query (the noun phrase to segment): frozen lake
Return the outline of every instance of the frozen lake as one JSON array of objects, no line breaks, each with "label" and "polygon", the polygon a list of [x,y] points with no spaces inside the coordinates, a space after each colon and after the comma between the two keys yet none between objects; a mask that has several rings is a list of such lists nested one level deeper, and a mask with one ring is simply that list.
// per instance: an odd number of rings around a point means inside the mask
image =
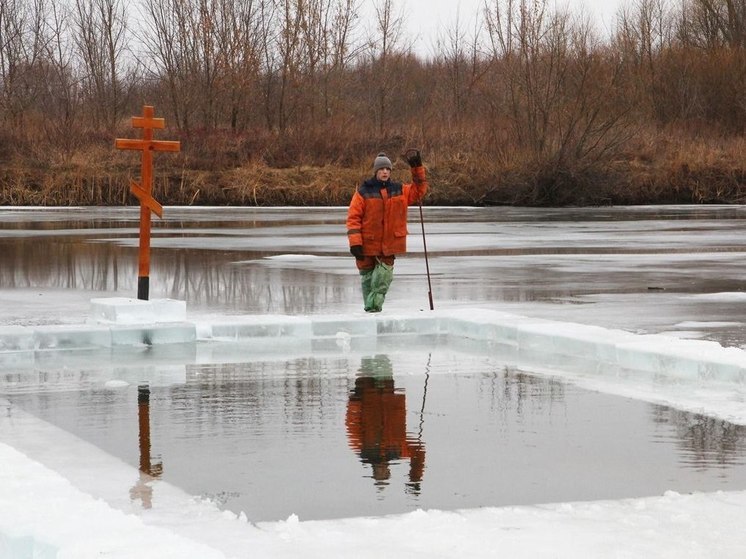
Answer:
[{"label": "frozen lake", "polygon": [[[410,254],[396,261],[397,274],[383,313],[372,318],[361,311],[359,278],[346,245],[344,208],[168,208],[154,231],[150,297],[187,300],[189,322],[200,332],[199,343],[105,347],[68,351],[5,351],[0,369],[0,554],[21,550],[22,556],[72,556],[163,557],[164,550],[185,557],[296,557],[300,548],[311,557],[347,557],[351,548],[366,556],[493,556],[497,548],[514,557],[605,556],[611,548],[635,556],[741,557],[746,478],[743,350],[678,338],[699,338],[745,347],[743,324],[743,206],[564,209],[424,208],[435,304],[440,313],[429,313],[418,214],[410,215]],[[135,297],[137,278],[137,209],[0,208],[0,326],[12,331],[55,331],[53,325],[87,323],[91,297]],[[270,314],[285,321],[285,331],[330,331],[296,348],[293,339],[254,338],[251,344],[224,333],[259,330]],[[462,337],[417,337],[410,327],[440,321]]]},{"label": "frozen lake", "polygon": [[[424,208],[435,308],[462,306],[492,308],[526,315],[650,333],[666,332],[681,337],[699,337],[739,346],[746,342],[742,324],[746,302],[732,296],[741,291],[746,273],[746,208],[739,206],[666,206],[660,207],[556,209],[491,208]],[[347,249],[345,225],[346,208],[166,208],[163,221],[155,220],[151,272],[151,298],[166,297],[187,300],[189,313],[245,314],[250,313],[307,314],[349,312],[360,308],[359,277]],[[45,320],[80,322],[80,302],[114,293],[137,295],[137,209],[62,208],[58,209],[0,209],[0,303],[7,310],[0,319],[6,324],[27,324]],[[391,311],[429,308],[419,215],[410,213],[409,255],[397,260],[395,280],[384,308]]]}]

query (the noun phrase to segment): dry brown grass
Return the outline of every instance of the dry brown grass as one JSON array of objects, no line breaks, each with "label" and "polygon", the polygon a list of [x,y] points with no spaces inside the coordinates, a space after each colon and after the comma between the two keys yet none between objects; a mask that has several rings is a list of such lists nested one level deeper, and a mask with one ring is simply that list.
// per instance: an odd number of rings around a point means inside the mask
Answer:
[{"label": "dry brown grass", "polygon": [[673,127],[654,135],[648,134],[637,139],[636,145],[631,146],[623,165],[623,183],[616,188],[615,198],[620,203],[744,203],[746,193],[746,167],[741,157],[746,144],[745,138],[713,134],[693,136]]},{"label": "dry brown grass", "polygon": [[[424,154],[432,189],[425,203],[441,205],[577,205],[675,203],[746,203],[746,169],[741,158],[746,146],[746,138],[713,133],[706,135],[672,127],[665,130],[643,130],[613,158],[593,166],[558,167],[548,162],[535,162],[506,145],[498,154],[476,149],[434,148]],[[155,159],[154,196],[165,205],[232,205],[261,206],[346,205],[358,184],[370,174],[370,156],[324,165],[302,164],[277,168],[252,158],[220,168],[213,164],[206,168],[199,168],[187,145],[186,153],[157,155]],[[0,205],[126,205],[136,203],[129,193],[129,181],[139,179],[140,169],[139,153],[116,151],[112,145],[97,144],[65,154],[50,152],[47,158],[14,156],[6,159],[0,174]],[[410,177],[407,165],[400,160],[395,163],[394,179],[405,181]]]}]

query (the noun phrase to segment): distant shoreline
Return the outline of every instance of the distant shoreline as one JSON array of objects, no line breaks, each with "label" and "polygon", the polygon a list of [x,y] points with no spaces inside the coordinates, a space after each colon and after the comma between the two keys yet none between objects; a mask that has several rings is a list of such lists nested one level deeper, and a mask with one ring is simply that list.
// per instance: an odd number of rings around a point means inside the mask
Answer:
[{"label": "distant shoreline", "polygon": [[[585,170],[544,169],[498,173],[476,170],[469,172],[441,160],[432,165],[426,163],[431,188],[424,205],[457,206],[518,206],[541,207],[668,204],[738,204],[746,202],[746,172],[735,162],[719,166],[682,164],[677,166],[649,165],[643,168],[634,161],[622,161]],[[154,196],[163,205],[188,206],[328,206],[347,205],[357,185],[368,176],[367,164],[349,168],[336,165],[273,168],[259,163],[225,169],[189,169],[177,166],[163,157],[157,161],[154,171]],[[137,202],[129,192],[130,180],[139,180],[139,160],[131,156],[127,162],[117,153],[99,157],[95,165],[72,165],[42,166],[20,161],[5,167],[0,178],[0,206],[127,206]],[[404,163],[396,163],[393,178],[403,182],[409,181],[409,171]]]}]

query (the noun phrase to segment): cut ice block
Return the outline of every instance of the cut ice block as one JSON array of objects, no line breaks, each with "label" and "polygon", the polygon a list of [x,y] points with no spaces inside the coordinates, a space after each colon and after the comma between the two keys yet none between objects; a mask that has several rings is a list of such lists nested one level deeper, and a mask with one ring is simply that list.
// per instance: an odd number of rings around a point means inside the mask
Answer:
[{"label": "cut ice block", "polygon": [[111,298],[91,299],[91,310],[92,318],[98,322],[120,324],[151,324],[155,322],[155,314],[151,302],[132,298],[115,297]]},{"label": "cut ice block", "polygon": [[102,323],[125,324],[145,324],[182,322],[186,320],[186,302],[172,299],[154,299],[148,301],[130,298],[114,297],[112,298],[103,298],[91,299],[91,312],[93,320]]},{"label": "cut ice block", "polygon": [[315,317],[312,324],[312,330],[313,336],[330,336],[336,338],[338,333],[343,332],[355,336],[370,336],[376,338],[378,329],[375,316],[357,317],[343,317],[338,316],[334,317]]},{"label": "cut ice block", "polygon": [[448,330],[450,334],[481,340],[488,340],[501,343],[518,344],[519,330],[528,325],[548,323],[545,320],[501,313],[487,314],[478,314],[472,318],[460,312],[457,317],[453,317],[449,323]]},{"label": "cut ice block", "polygon": [[55,325],[51,326],[37,327],[34,332],[34,345],[37,350],[57,350],[84,349],[111,346],[111,333],[109,328],[98,326],[74,325]]},{"label": "cut ice block", "polygon": [[329,354],[343,354],[351,351],[358,352],[376,352],[378,345],[376,336],[361,336],[351,337],[346,342],[342,342],[338,336],[330,337],[323,337],[312,339],[312,348],[314,352],[321,352]]},{"label": "cut ice block", "polygon": [[0,326],[0,352],[15,351],[25,351],[34,349],[33,332],[32,328],[21,326]]},{"label": "cut ice block", "polygon": [[226,323],[214,324],[209,329],[201,325],[199,331],[202,336],[210,334],[214,340],[241,340],[249,338],[261,338],[288,337],[308,339],[311,337],[311,322],[307,318],[284,316],[257,316],[255,317],[247,317]]},{"label": "cut ice block", "polygon": [[588,359],[596,359],[602,362],[611,363],[617,363],[617,344],[629,341],[633,335],[622,331],[609,330],[601,327],[576,324],[564,324],[562,328],[558,327],[557,323],[543,322],[544,323],[526,324],[518,329],[518,339],[521,349],[532,349],[569,356],[576,356]]},{"label": "cut ice block", "polygon": [[377,335],[392,334],[415,334],[419,335],[436,334],[441,333],[441,324],[442,320],[437,317],[432,315],[427,315],[423,316],[414,316],[410,317],[404,316],[381,317],[377,319]]},{"label": "cut ice block", "polygon": [[131,345],[144,345],[149,346],[159,344],[189,343],[196,341],[196,330],[194,325],[189,323],[183,323],[179,324],[156,324],[148,326],[139,325],[135,326],[116,325],[111,327],[112,346]]}]

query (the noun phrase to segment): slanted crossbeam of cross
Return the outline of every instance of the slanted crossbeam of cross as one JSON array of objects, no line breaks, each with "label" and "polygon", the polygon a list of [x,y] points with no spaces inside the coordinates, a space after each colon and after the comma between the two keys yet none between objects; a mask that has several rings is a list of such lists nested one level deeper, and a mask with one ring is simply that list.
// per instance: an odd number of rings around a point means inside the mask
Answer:
[{"label": "slanted crossbeam of cross", "polygon": [[132,180],[130,190],[140,203],[139,269],[138,276],[138,299],[148,300],[149,296],[150,240],[151,236],[151,212],[162,218],[163,210],[161,205],[152,197],[153,151],[180,152],[180,141],[163,141],[153,140],[153,129],[165,129],[165,119],[154,117],[154,107],[145,105],[142,116],[132,117],[132,126],[143,130],[141,139],[115,139],[115,145],[117,149],[130,150],[138,150],[142,152],[141,176],[140,184]]}]

